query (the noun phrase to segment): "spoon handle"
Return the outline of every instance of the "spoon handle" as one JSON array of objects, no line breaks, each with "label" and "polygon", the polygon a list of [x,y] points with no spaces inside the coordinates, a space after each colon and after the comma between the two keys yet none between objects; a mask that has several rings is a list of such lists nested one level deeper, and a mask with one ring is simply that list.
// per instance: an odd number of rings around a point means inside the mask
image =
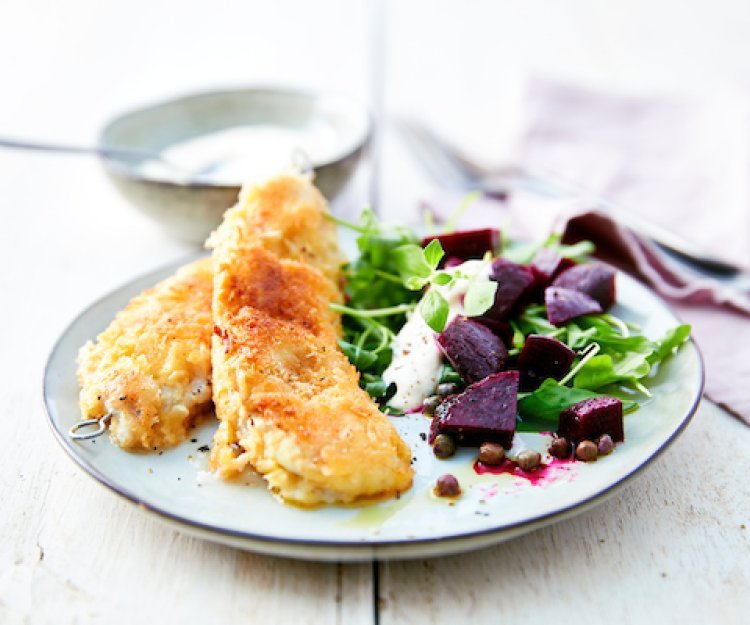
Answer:
[{"label": "spoon handle", "polygon": [[0,137],[0,147],[4,148],[72,154],[95,155],[104,157],[117,156],[139,160],[152,159],[163,160],[159,154],[145,150],[134,148],[114,146],[86,146],[38,142]]}]

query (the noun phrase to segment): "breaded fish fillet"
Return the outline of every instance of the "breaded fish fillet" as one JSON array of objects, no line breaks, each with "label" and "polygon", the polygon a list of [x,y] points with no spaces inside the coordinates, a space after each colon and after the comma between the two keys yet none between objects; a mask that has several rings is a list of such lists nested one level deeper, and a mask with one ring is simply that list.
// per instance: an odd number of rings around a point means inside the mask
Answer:
[{"label": "breaded fish fillet", "polygon": [[211,258],[204,258],[182,268],[174,275],[136,297],[120,312],[105,331],[81,348],[78,359],[78,377],[81,388],[80,403],[84,419],[100,418],[109,412],[112,416],[108,432],[114,443],[128,450],[163,448],[174,446],[185,439],[194,420],[211,407],[211,366],[210,349],[212,328],[211,301],[213,276]]},{"label": "breaded fish fillet", "polygon": [[[334,225],[325,218],[325,201],[307,179],[294,176],[282,176],[244,193],[239,204],[228,212],[223,223],[212,238],[214,265],[214,337],[212,350],[214,403],[220,423],[211,457],[211,467],[223,477],[231,478],[250,466],[265,477],[271,490],[288,501],[304,505],[352,501],[363,498],[396,494],[410,487],[412,476],[409,449],[390,422],[358,384],[358,373],[338,347],[340,320],[327,305],[342,298],[337,283],[340,259]],[[283,232],[284,240],[263,233],[262,215],[273,232]]]},{"label": "breaded fish fillet", "polygon": [[221,242],[223,248],[241,250],[259,246],[282,259],[294,260],[313,266],[326,277],[338,284],[341,279],[341,265],[345,260],[338,245],[335,224],[326,217],[325,202],[317,189],[305,178],[292,175],[282,175],[263,184],[243,187],[237,205],[225,212],[223,225],[208,238],[207,247],[214,248]]}]

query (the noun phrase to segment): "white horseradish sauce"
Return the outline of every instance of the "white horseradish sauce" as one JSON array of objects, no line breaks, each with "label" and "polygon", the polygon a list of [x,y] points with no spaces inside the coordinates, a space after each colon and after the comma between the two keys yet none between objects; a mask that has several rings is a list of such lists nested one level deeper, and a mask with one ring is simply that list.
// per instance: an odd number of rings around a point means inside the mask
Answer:
[{"label": "white horseradish sauce", "polygon": [[[289,169],[293,164],[295,153],[300,152],[315,165],[334,160],[340,150],[340,140],[334,127],[322,120],[299,128],[285,127],[269,124],[261,124],[232,127],[195,137],[172,145],[160,153],[169,162],[207,182],[232,185],[240,183],[250,178],[259,178]],[[140,166],[140,173],[146,177],[160,179],[169,177],[174,171],[158,159],[144,161]]]},{"label": "white horseradish sauce", "polygon": [[[388,403],[392,407],[406,412],[419,409],[424,399],[433,393],[438,383],[442,361],[442,353],[436,340],[437,334],[426,323],[418,311],[413,311],[392,344],[393,356],[391,363],[382,376],[386,384],[395,383],[397,388],[396,393]],[[463,299],[471,280],[459,279],[450,287],[430,286],[439,290],[449,303],[450,308],[448,323],[459,314],[464,314]],[[458,270],[468,275],[478,274],[475,279],[489,281],[490,263],[478,260],[471,260],[446,270],[449,274]]]}]

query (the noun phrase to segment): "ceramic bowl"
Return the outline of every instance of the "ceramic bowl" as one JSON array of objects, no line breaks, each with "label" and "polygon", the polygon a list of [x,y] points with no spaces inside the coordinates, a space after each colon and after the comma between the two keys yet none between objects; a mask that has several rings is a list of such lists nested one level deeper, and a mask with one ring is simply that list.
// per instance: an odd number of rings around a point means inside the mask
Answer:
[{"label": "ceramic bowl", "polygon": [[[372,125],[368,112],[362,107],[342,97],[301,91],[272,88],[249,88],[238,90],[201,93],[162,102],[125,113],[110,122],[100,133],[98,146],[114,146],[157,153],[161,153],[173,146],[202,136],[239,126],[268,125],[292,130],[303,128],[311,124],[324,124],[335,138],[337,149],[332,152],[334,156],[321,162],[311,161],[317,185],[330,202],[334,200],[352,176],[370,139]],[[118,190],[135,206],[179,239],[200,244],[220,222],[224,212],[236,202],[242,180],[230,184],[180,180],[178,176],[153,175],[142,167],[142,160],[118,156],[106,156],[102,159],[108,175]]]}]

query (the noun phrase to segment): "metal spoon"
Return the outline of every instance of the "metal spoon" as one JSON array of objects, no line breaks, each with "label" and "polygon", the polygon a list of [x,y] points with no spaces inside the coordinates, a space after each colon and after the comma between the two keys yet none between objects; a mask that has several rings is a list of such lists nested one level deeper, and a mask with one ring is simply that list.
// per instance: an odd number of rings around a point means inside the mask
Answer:
[{"label": "metal spoon", "polygon": [[129,160],[138,161],[155,160],[172,172],[176,182],[186,184],[210,173],[217,168],[220,163],[210,163],[195,170],[191,170],[168,159],[161,153],[144,149],[119,146],[86,146],[37,142],[24,140],[20,140],[0,137],[0,147],[5,148],[68,154],[97,156],[106,158],[111,157]]}]

